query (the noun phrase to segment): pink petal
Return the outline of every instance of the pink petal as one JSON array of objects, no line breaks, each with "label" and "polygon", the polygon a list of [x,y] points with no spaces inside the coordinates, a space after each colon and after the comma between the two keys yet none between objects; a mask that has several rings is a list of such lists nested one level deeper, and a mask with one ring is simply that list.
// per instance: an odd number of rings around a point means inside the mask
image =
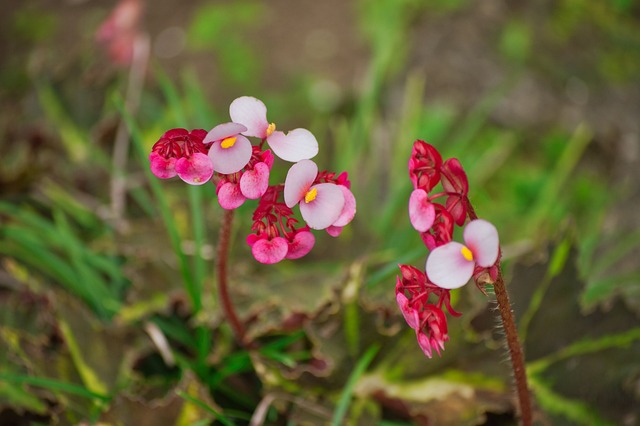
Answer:
[{"label": "pink petal", "polygon": [[266,117],[267,111],[266,107],[263,102],[253,97],[245,96],[235,99],[230,106],[230,117],[234,123],[240,123],[248,129],[242,133],[247,136],[256,137],[263,139],[267,137],[267,129],[269,125]]},{"label": "pink petal", "polygon": [[221,145],[221,142],[216,142],[211,146],[208,154],[213,164],[213,167],[216,172],[224,174],[231,174],[239,171],[246,166],[250,159],[253,151],[252,146],[248,139],[241,135],[237,135],[237,138],[233,146],[224,149]]},{"label": "pink petal", "polygon": [[281,237],[277,237],[271,240],[265,239],[261,239],[253,244],[252,249],[252,254],[257,261],[264,264],[274,264],[284,259],[288,250],[288,245],[287,240]]},{"label": "pink petal", "polygon": [[458,288],[466,284],[472,276],[475,265],[473,260],[469,261],[463,256],[461,250],[465,247],[461,244],[456,242],[450,242],[441,246],[437,247],[429,254],[426,264],[426,272],[427,276],[432,282],[440,287],[447,289],[451,289]]},{"label": "pink petal", "polygon": [[231,123],[224,123],[216,126],[211,130],[207,133],[203,140],[203,144],[207,144],[222,140],[228,137],[232,136],[237,135],[246,131],[248,129],[244,125],[237,123],[229,122]]},{"label": "pink petal", "polygon": [[417,310],[416,310],[409,306],[409,301],[407,297],[402,293],[400,292],[396,294],[396,300],[399,307],[408,325],[413,329],[417,329],[419,325],[419,318]]},{"label": "pink petal", "polygon": [[429,230],[433,224],[435,217],[435,209],[432,203],[428,199],[428,194],[422,189],[415,189],[411,194],[409,201],[409,210],[410,222],[415,229],[420,232],[425,232]]},{"label": "pink petal", "polygon": [[285,204],[290,208],[296,205],[306,194],[316,178],[318,171],[317,165],[312,160],[302,160],[291,167],[288,172],[285,180],[284,191],[284,196]]},{"label": "pink petal", "polygon": [[303,231],[296,233],[292,242],[289,243],[288,247],[288,251],[286,257],[288,259],[297,259],[302,257],[309,253],[313,247],[315,243],[315,237],[311,232],[307,231]]},{"label": "pink petal", "polygon": [[297,162],[301,160],[313,158],[318,152],[318,142],[312,133],[305,129],[299,128],[291,131],[286,135],[280,131],[276,131],[267,138],[267,142],[276,156],[286,161],[293,162]]},{"label": "pink petal", "polygon": [[416,335],[418,342],[419,345],[423,352],[428,358],[432,358],[432,351],[431,344],[427,335],[420,331],[416,330]]},{"label": "pink petal", "polygon": [[473,254],[475,262],[482,267],[489,267],[494,265],[498,257],[499,251],[499,239],[498,232],[495,226],[486,220],[477,219],[468,223],[465,228],[463,234],[463,238],[466,244]]},{"label": "pink petal", "polygon": [[221,207],[227,210],[232,210],[240,206],[245,202],[246,198],[242,194],[240,190],[239,185],[228,182],[220,187],[218,191],[218,200]]},{"label": "pink petal", "polygon": [[201,153],[194,153],[190,158],[181,158],[176,161],[175,169],[179,177],[188,184],[195,185],[201,185],[209,181],[209,180],[213,174],[213,166],[208,156]]},{"label": "pink petal", "polygon": [[189,135],[189,131],[183,128],[175,128],[169,130],[165,132],[161,138],[162,140],[163,138],[170,139],[183,138]]},{"label": "pink petal", "polygon": [[324,230],[331,236],[334,237],[338,237],[341,233],[343,229],[343,227],[333,226],[333,225],[328,227]]},{"label": "pink petal", "polygon": [[240,178],[240,190],[245,197],[249,199],[258,199],[265,193],[268,187],[270,170],[267,164],[261,162],[256,164],[252,170],[245,171]]},{"label": "pink petal", "polygon": [[262,239],[262,237],[256,234],[250,234],[246,237],[246,241],[248,245],[252,247],[255,243],[261,239]]},{"label": "pink petal", "polygon": [[334,227],[343,227],[350,223],[355,215],[356,211],[356,200],[353,194],[349,189],[342,185],[336,185],[342,190],[345,201],[342,211],[340,215],[336,221],[331,225]]},{"label": "pink petal", "polygon": [[300,202],[300,211],[303,218],[311,229],[325,229],[334,223],[339,217],[345,203],[344,195],[338,185],[330,183],[325,183],[316,185],[311,188],[317,190],[316,198],[308,203],[304,200]]},{"label": "pink petal", "polygon": [[176,158],[172,158],[166,159],[155,152],[151,152],[149,156],[151,172],[157,177],[162,179],[166,179],[171,178],[177,175],[175,168]]},{"label": "pink petal", "polygon": [[262,162],[263,162],[268,165],[269,169],[271,169],[273,165],[275,158],[271,150],[266,149],[262,154]]}]

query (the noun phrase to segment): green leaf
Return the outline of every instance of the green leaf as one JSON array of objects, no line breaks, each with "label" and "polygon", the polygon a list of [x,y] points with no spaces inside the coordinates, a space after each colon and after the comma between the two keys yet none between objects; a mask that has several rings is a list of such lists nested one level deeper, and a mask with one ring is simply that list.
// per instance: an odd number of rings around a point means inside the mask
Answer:
[{"label": "green leaf", "polygon": [[24,384],[51,390],[63,392],[90,399],[97,399],[106,402],[110,401],[111,397],[107,395],[92,391],[84,387],[56,380],[40,377],[35,377],[18,375],[0,372],[0,382],[6,382],[20,384]]},{"label": "green leaf", "polygon": [[533,376],[529,378],[529,384],[535,395],[537,402],[546,412],[562,416],[575,424],[589,426],[594,425],[614,425],[614,423],[608,422],[601,418],[595,410],[594,410],[586,403],[566,398],[555,392],[540,380]]},{"label": "green leaf", "polygon": [[379,344],[375,344],[370,347],[360,359],[356,365],[353,371],[350,375],[336,407],[332,421],[332,426],[339,426],[341,425],[349,407],[352,395],[357,382],[364,373],[380,348]]}]

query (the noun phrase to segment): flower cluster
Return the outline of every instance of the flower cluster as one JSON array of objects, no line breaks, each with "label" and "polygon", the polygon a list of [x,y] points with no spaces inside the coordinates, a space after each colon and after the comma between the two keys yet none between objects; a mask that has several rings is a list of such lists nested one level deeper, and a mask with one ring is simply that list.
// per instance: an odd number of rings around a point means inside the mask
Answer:
[{"label": "flower cluster", "polygon": [[[177,176],[190,185],[200,185],[210,182],[214,183],[219,204],[225,209],[232,210],[242,206],[249,199],[259,201],[253,216],[252,234],[246,239],[254,256],[260,263],[273,264],[285,259],[297,259],[307,254],[314,246],[315,238],[310,229],[325,230],[332,236],[339,235],[343,227],[350,223],[356,213],[356,204],[346,172],[339,175],[325,171],[319,171],[317,165],[311,160],[318,152],[318,142],[309,130],[299,128],[286,133],[276,130],[276,124],[268,122],[266,105],[256,98],[246,96],[235,99],[230,106],[231,122],[217,125],[208,132],[201,130],[172,129],[166,132],[153,146],[149,156],[151,172],[157,177],[165,179]],[[274,155],[293,164],[287,174],[284,184],[269,185],[270,173],[275,161]],[[305,224],[300,225],[292,210],[297,204]],[[254,146],[248,137],[258,138],[259,142]]]},{"label": "flower cluster", "polygon": [[[414,187],[409,200],[409,215],[412,226],[419,232],[425,245],[430,251],[424,273],[411,266],[399,265],[403,277],[398,277],[396,287],[396,300],[409,326],[416,331],[418,343],[427,357],[431,357],[434,348],[439,355],[448,339],[446,318],[443,305],[451,315],[460,316],[449,306],[450,290],[464,286],[472,277],[482,292],[484,283],[495,281],[498,272],[499,242],[497,230],[491,223],[477,218],[468,198],[469,185],[464,169],[458,160],[453,158],[443,161],[442,156],[433,146],[418,139],[414,144],[409,164],[409,175]],[[471,219],[464,228],[463,237],[465,244],[452,241],[455,226],[464,226],[467,218]],[[443,189],[439,192],[432,191],[439,183]],[[428,303],[431,295],[438,300],[434,303]]]}]

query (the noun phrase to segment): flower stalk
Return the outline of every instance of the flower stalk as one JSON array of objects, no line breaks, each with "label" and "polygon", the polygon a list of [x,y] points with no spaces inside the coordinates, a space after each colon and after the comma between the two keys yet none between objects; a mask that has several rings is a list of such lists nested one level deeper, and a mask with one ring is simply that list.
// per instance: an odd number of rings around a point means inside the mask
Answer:
[{"label": "flower stalk", "polygon": [[[503,328],[505,332],[506,339],[512,366],[519,405],[519,412],[521,421],[524,426],[528,426],[532,425],[532,417],[531,402],[526,373],[526,367],[524,353],[521,346],[509,297],[504,280],[501,265],[501,252],[496,263],[497,267],[497,276],[493,285]],[[478,217],[467,198],[466,203],[470,220],[474,220]]]},{"label": "flower stalk", "polygon": [[500,266],[500,261],[498,261],[498,276],[493,285],[503,326],[505,333],[512,366],[518,399],[519,405],[519,412],[521,421],[524,426],[528,426],[532,425],[532,418],[531,403],[526,374],[526,369],[523,350],[520,343],[508,294],[503,278]]},{"label": "flower stalk", "polygon": [[228,290],[228,259],[231,233],[234,214],[234,210],[225,210],[222,220],[217,249],[217,280],[219,300],[221,304],[226,318],[230,325],[234,335],[238,343],[245,347],[249,346],[246,340],[246,329],[240,320],[236,312]]}]

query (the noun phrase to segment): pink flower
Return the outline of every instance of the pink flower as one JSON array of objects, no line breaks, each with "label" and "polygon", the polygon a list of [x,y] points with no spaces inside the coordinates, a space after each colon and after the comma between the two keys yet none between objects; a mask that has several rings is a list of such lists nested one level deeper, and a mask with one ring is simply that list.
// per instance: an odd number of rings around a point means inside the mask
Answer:
[{"label": "pink flower", "polygon": [[437,185],[440,180],[440,172],[443,162],[440,153],[431,145],[421,140],[415,140],[409,162],[409,175],[415,189],[422,189],[428,193]]},{"label": "pink flower", "polygon": [[317,164],[310,160],[302,160],[291,167],[287,174],[284,187],[284,196],[285,204],[290,208],[298,204],[300,205],[300,211],[303,218],[312,229],[324,229],[335,224],[341,218],[345,202],[345,196],[340,186],[333,183],[321,183],[314,185],[318,172]]},{"label": "pink flower", "polygon": [[230,115],[233,122],[243,124],[247,129],[242,134],[266,140],[275,155],[286,161],[293,162],[297,162],[301,160],[313,158],[318,152],[318,143],[312,133],[305,129],[298,128],[293,130],[286,134],[280,131],[275,131],[276,127],[275,123],[269,123],[267,119],[267,109],[263,102],[253,97],[245,96],[235,99],[230,106]]},{"label": "pink flower", "polygon": [[271,239],[267,238],[260,238],[252,244],[252,253],[255,259],[261,263],[266,264],[274,264],[279,262],[286,257],[288,250],[288,244],[286,239],[281,237],[276,237]]},{"label": "pink flower", "polygon": [[416,329],[419,327],[419,315],[417,310],[412,307],[408,298],[401,292],[396,293],[396,300],[399,307],[407,323],[411,328]]},{"label": "pink flower", "polygon": [[203,144],[211,144],[208,154],[211,160],[215,172],[226,174],[236,173],[246,166],[251,158],[253,150],[250,141],[245,137],[239,134],[247,130],[247,128],[241,124],[233,123],[226,123],[215,126],[204,138]]},{"label": "pink flower", "polygon": [[288,236],[288,251],[286,257],[288,259],[297,259],[302,257],[309,253],[315,244],[315,237],[306,227],[301,229],[298,229]]},{"label": "pink flower", "polygon": [[488,268],[494,265],[498,257],[499,251],[499,241],[497,229],[490,223],[481,219],[477,219],[468,223],[464,230],[463,237],[465,245],[455,242],[450,242],[435,248],[430,254],[426,263],[426,272],[430,281],[439,286],[446,289],[458,288],[466,284],[472,276],[477,265],[483,268]]},{"label": "pink flower", "polygon": [[451,158],[443,163],[441,170],[442,184],[445,191],[448,195],[446,202],[446,207],[453,217],[458,226],[463,226],[467,213],[467,198],[469,187],[467,178],[461,163],[455,158]]},{"label": "pink flower", "polygon": [[[429,281],[425,273],[412,266],[404,265],[399,265],[402,275],[396,279],[396,301],[408,325],[415,330],[418,343],[426,356],[431,358],[434,349],[440,356],[440,351],[444,349],[444,343],[449,340],[445,311],[454,316],[461,316],[450,306],[450,291],[440,287]],[[429,299],[435,299],[431,303]]]},{"label": "pink flower", "polygon": [[219,204],[225,209],[230,210],[240,207],[248,199],[258,199],[262,197],[268,189],[270,170],[273,164],[274,157],[270,150],[263,151],[258,147],[251,147],[252,153],[248,162],[244,167],[244,169],[230,174],[220,174],[217,184],[217,192]]},{"label": "pink flower", "polygon": [[96,33],[96,37],[97,41],[105,45],[111,58],[116,64],[126,66],[131,64],[134,52],[134,46],[140,33],[139,26],[143,10],[143,6],[141,0],[121,0],[116,6],[108,17],[100,26]]},{"label": "pink flower", "polygon": [[192,185],[201,185],[209,181],[213,174],[213,164],[206,154],[207,150],[203,142],[206,131],[197,129],[190,132],[185,129],[180,128],[167,131],[154,145],[149,157],[151,171],[158,178],[167,179],[177,175],[185,182]]},{"label": "pink flower", "polygon": [[433,305],[427,305],[423,312],[425,319],[422,320],[421,327],[416,329],[416,335],[419,345],[427,357],[431,358],[433,349],[440,355],[440,351],[444,349],[444,343],[449,340],[446,317],[443,311],[439,308]]}]

